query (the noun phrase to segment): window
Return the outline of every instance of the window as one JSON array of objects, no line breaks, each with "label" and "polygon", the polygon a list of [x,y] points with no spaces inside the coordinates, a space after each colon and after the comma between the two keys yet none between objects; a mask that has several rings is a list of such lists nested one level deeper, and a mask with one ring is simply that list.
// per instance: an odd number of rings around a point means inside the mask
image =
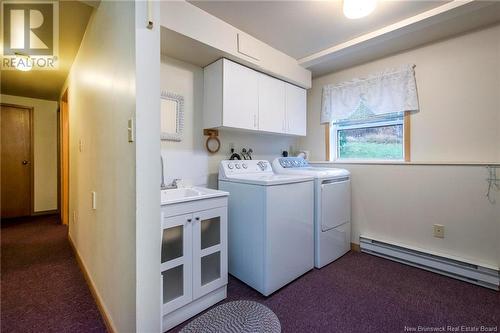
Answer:
[{"label": "window", "polygon": [[410,112],[418,112],[419,108],[414,66],[409,64],[387,70],[364,78],[356,78],[350,81],[325,85],[322,92],[322,101],[320,117],[320,123],[326,124],[326,156],[328,160],[350,160],[403,161],[410,161]]},{"label": "window", "polygon": [[330,140],[329,144],[330,150],[329,154],[330,160],[365,160],[388,161],[409,161],[409,115],[404,115],[407,113],[399,113],[382,116],[377,116],[370,114],[370,111],[360,105],[357,110],[353,113],[349,119],[330,124],[328,128]]}]

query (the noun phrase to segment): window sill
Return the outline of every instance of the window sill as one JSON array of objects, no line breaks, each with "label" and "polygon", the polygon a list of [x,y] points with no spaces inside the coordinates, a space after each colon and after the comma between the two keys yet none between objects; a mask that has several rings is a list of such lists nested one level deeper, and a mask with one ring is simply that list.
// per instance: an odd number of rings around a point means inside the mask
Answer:
[{"label": "window sill", "polygon": [[354,165],[410,165],[433,166],[491,166],[500,167],[500,162],[467,162],[445,161],[441,162],[437,161],[416,161],[412,162],[398,161],[392,161],[360,160],[343,160],[339,161],[309,161],[309,163],[314,164],[321,164]]}]

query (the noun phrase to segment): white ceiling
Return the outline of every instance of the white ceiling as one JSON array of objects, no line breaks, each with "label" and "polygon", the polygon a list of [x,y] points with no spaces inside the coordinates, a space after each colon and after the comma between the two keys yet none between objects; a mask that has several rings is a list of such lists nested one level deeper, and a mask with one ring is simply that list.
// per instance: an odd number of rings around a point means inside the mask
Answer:
[{"label": "white ceiling", "polygon": [[355,20],[346,19],[342,12],[342,0],[332,0],[330,1],[189,1],[190,3],[257,38],[275,48],[297,59],[305,57],[340,43],[344,42],[399,21],[421,13],[444,4],[450,1],[426,1],[418,0],[394,1],[380,0],[375,11],[367,17]]}]

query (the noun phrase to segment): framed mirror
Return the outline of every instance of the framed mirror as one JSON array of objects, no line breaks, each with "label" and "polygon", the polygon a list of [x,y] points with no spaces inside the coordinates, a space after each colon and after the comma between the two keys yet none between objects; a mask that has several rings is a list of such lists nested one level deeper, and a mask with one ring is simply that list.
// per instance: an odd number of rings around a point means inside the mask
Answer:
[{"label": "framed mirror", "polygon": [[182,135],[184,119],[184,100],[183,96],[176,94],[170,92],[162,91],[161,96],[161,140],[176,141],[182,141]]}]

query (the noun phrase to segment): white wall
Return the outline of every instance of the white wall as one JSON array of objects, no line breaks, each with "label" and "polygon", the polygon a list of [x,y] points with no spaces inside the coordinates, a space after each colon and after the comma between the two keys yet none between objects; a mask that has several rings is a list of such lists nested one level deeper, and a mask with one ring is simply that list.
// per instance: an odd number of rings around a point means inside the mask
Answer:
[{"label": "white wall", "polygon": [[[71,69],[67,82],[69,94],[70,172],[70,212],[69,235],[73,241],[115,330],[119,332],[133,332],[136,327],[136,175],[135,144],[127,141],[127,120],[135,116],[135,21],[134,2],[102,1],[91,18],[77,56]],[[91,208],[91,190],[97,193],[96,210]],[[78,147],[81,140],[82,150]]]},{"label": "white wall", "polygon": [[136,296],[136,332],[161,332],[161,295],[160,272],[161,234],[160,197],[159,185],[160,173],[159,155],[160,149],[160,101],[159,97],[160,75],[160,27],[158,23],[160,15],[160,5],[158,1],[150,2],[154,25],[152,30],[146,28],[146,24],[148,1],[137,1],[135,7],[135,23],[136,27],[135,46],[136,108],[136,180]]},{"label": "white wall", "polygon": [[33,107],[33,146],[34,159],[33,163],[34,167],[34,211],[39,212],[57,210],[58,206],[58,189],[57,172],[58,130],[57,126],[58,112],[58,103],[53,101],[16,96],[8,95],[1,95],[1,102],[23,106]]},{"label": "white wall", "polygon": [[221,141],[221,150],[215,154],[209,154],[205,148],[205,140],[202,123],[203,111],[203,69],[199,67],[164,56],[161,57],[161,89],[182,95],[185,102],[185,110],[184,133],[182,142],[162,141],[161,146],[165,164],[165,174],[166,184],[174,178],[180,178],[192,185],[205,185],[213,188],[217,188],[217,177],[219,161],[229,158],[230,144],[233,143],[236,150],[240,152],[242,148],[252,148],[254,151],[253,158],[271,160],[280,154],[282,149],[289,150],[291,146],[296,147],[296,137],[238,131],[222,130],[218,133]]},{"label": "white wall", "polygon": [[[311,150],[311,160],[325,160],[324,126],[318,123],[321,104],[321,89],[326,84],[341,82],[407,63],[414,63],[421,111],[411,116],[411,155],[413,161],[448,162],[464,161],[469,162],[500,162],[500,26],[490,28],[428,45],[399,54],[374,61],[315,79],[308,95],[308,137],[299,141],[300,148]],[[357,243],[359,235],[368,235],[474,261],[500,266],[500,193],[496,192],[497,204],[490,204],[485,197],[487,172],[485,167],[478,166],[408,165],[342,165],[335,166],[348,169],[353,174],[352,187],[353,204],[352,208],[353,236],[352,241]],[[432,227],[435,223],[445,225],[445,239],[432,238]]]}]

